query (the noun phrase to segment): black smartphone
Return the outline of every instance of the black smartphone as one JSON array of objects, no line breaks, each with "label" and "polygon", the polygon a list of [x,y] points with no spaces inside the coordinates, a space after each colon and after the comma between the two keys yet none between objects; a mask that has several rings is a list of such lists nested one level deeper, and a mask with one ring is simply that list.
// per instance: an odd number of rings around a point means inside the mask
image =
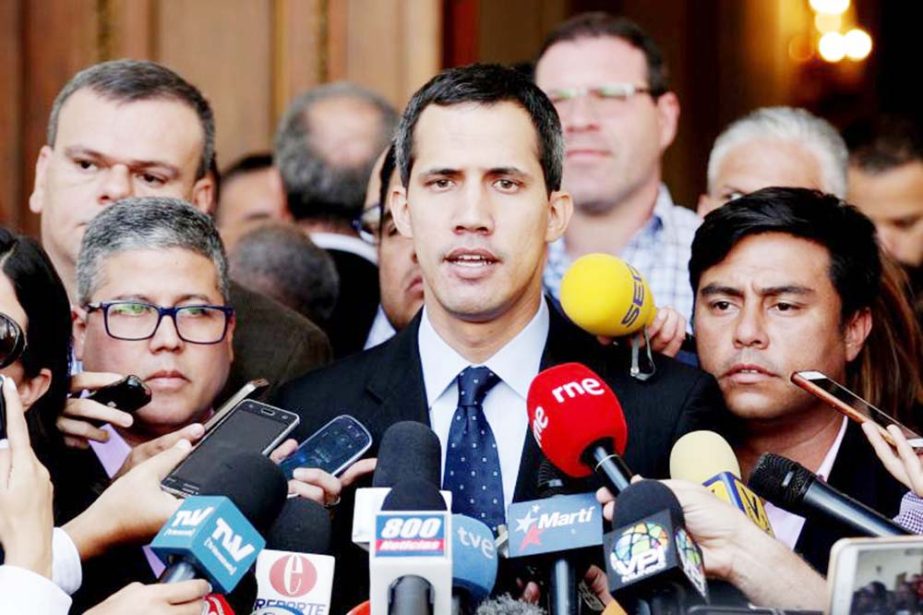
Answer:
[{"label": "black smartphone", "polygon": [[348,415],[342,415],[333,419],[304,441],[292,455],[281,462],[280,467],[287,478],[291,479],[295,469],[301,467],[311,467],[321,469],[336,477],[364,454],[372,444],[372,438],[367,428],[354,418]]},{"label": "black smartphone", "polygon": [[205,475],[215,459],[231,452],[255,452],[266,455],[280,444],[299,422],[299,415],[253,400],[246,399],[233,408],[221,422],[201,439],[189,456],[162,481],[162,489],[181,497],[199,494],[199,480]]},{"label": "black smartphone", "polygon": [[86,398],[99,403],[129,413],[133,413],[150,402],[152,397],[150,389],[138,376],[129,375],[122,379],[109,385],[99,388]]}]

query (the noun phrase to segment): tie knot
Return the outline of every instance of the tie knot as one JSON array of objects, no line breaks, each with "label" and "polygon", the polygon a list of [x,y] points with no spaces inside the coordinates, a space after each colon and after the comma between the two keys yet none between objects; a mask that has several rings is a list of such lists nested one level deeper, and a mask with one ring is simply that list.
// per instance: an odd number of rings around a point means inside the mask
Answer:
[{"label": "tie knot", "polygon": [[469,367],[461,371],[458,376],[459,406],[469,406],[481,404],[489,391],[494,386],[500,381],[499,377],[495,374],[486,366],[479,366],[477,367]]}]

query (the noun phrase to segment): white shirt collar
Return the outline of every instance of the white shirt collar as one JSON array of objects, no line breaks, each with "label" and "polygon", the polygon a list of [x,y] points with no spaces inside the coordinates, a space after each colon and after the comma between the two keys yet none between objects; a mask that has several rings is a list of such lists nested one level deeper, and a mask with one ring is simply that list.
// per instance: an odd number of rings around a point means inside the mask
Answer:
[{"label": "white shirt collar", "polygon": [[[538,373],[549,329],[550,317],[544,297],[534,317],[513,339],[483,363],[495,373],[525,401],[532,381]],[[434,403],[455,380],[459,373],[471,364],[446,342],[435,330],[424,307],[418,334],[419,351],[427,399],[427,407],[432,407]]]},{"label": "white shirt collar", "polygon": [[314,244],[326,250],[338,250],[351,253],[364,258],[373,264],[377,264],[377,252],[375,247],[356,237],[337,233],[314,232],[309,235]]}]

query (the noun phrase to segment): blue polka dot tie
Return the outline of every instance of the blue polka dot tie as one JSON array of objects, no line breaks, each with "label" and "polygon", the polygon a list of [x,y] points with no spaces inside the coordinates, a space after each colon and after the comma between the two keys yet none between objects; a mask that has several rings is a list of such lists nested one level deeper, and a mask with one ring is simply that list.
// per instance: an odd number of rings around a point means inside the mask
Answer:
[{"label": "blue polka dot tie", "polygon": [[500,378],[484,366],[464,368],[457,378],[459,397],[458,407],[453,417],[448,439],[443,488],[453,492],[452,511],[480,520],[496,531],[497,526],[505,522],[502,478],[496,441],[484,413],[482,403],[490,389],[500,382]]}]

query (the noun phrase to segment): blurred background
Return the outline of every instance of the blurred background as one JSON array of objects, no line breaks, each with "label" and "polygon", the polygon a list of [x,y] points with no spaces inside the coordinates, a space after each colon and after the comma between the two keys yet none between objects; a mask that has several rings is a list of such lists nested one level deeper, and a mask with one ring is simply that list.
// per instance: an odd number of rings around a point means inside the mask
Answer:
[{"label": "blurred background", "polygon": [[38,220],[27,211],[35,158],[42,144],[53,96],[77,70],[95,62],[124,57],[155,60],[173,68],[205,92],[216,111],[220,167],[247,153],[269,149],[277,120],[293,95],[322,82],[349,79],[376,90],[401,107],[413,91],[441,68],[474,62],[529,63],[545,35],[556,23],[580,11],[603,10],[633,18],[656,39],[664,50],[682,107],[679,136],[666,155],[665,180],[678,203],[693,206],[705,183],[705,164],[713,139],[728,122],[759,106],[783,104],[805,107],[842,128],[858,118],[882,111],[921,112],[923,105],[918,79],[923,3],[901,0],[145,0],[0,0],[0,223],[36,234]]}]

